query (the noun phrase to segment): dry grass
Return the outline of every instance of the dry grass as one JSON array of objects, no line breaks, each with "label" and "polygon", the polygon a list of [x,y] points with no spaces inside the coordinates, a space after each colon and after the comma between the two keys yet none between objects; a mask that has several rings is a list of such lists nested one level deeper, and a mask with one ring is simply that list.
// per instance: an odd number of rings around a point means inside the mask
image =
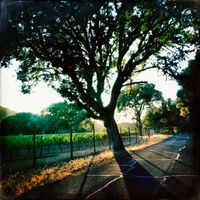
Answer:
[{"label": "dry grass", "polygon": [[140,144],[128,147],[127,149],[126,147],[127,151],[137,150],[141,150],[145,148],[160,142],[165,139],[171,137],[171,135],[168,135],[159,134],[151,136],[151,138],[146,140],[148,141],[147,142]]},{"label": "dry grass", "polygon": [[[0,191],[8,192],[12,194],[17,196],[22,194],[26,191],[30,190],[36,187],[44,185],[48,183],[63,179],[69,176],[75,176],[82,173],[86,170],[86,167],[90,165],[91,161],[93,165],[101,163],[104,161],[110,160],[114,156],[112,152],[110,151],[106,151],[94,156],[91,156],[74,160],[67,162],[62,162],[58,163],[53,166],[49,167],[48,166],[34,170],[31,170],[27,172],[18,172],[14,174],[10,175],[3,180],[1,182],[0,187]],[[127,151],[135,150],[139,150],[149,146],[157,143],[171,136],[169,135],[156,135],[154,136],[153,136],[144,143],[133,146],[127,147]]]}]

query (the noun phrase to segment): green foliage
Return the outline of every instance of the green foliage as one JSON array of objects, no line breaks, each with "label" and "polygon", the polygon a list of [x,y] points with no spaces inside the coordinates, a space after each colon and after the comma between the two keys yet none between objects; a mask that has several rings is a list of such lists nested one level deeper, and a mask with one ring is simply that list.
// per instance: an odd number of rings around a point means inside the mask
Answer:
[{"label": "green foliage", "polygon": [[[62,1],[58,2],[54,1],[17,1],[6,9],[10,13],[1,20],[1,37],[0,44],[1,50],[0,58],[2,66],[7,67],[13,57],[21,62],[17,75],[19,80],[23,81],[23,86],[24,92],[28,92],[33,85],[42,80],[46,81],[50,85],[64,97],[77,103],[79,107],[85,109],[90,117],[96,119],[103,120],[107,127],[113,127],[111,133],[112,143],[116,149],[123,149],[122,141],[121,143],[118,132],[112,125],[114,118],[114,113],[119,95],[124,83],[127,82],[134,72],[143,71],[151,67],[155,67],[162,70],[166,74],[176,74],[179,67],[179,62],[185,59],[189,51],[194,51],[197,39],[196,34],[199,30],[199,21],[196,14],[198,11],[195,7],[191,8],[177,1],[168,1],[163,0],[154,2],[144,1],[123,1],[119,3],[115,1],[111,2],[107,1]],[[109,105],[105,105],[102,99],[102,94],[107,91],[111,95]],[[114,84],[109,83],[112,78],[114,73],[116,78]]]},{"label": "green foliage", "polygon": [[1,133],[4,135],[8,135],[13,134],[11,135],[24,134],[33,134],[34,131],[39,132],[41,131],[41,121],[40,117],[31,113],[28,113],[24,112],[22,113],[18,113],[15,115],[4,118],[1,122]]},{"label": "green foliage", "polygon": [[[10,149],[14,149],[18,148],[19,149],[28,148],[32,148],[33,146],[33,136],[31,135],[20,135],[16,136],[4,136],[0,137],[0,145]],[[47,134],[43,135],[36,135],[36,144],[38,147],[44,145],[54,145],[69,144],[70,142],[70,135],[68,134]],[[74,143],[83,142],[93,142],[93,133],[89,132],[85,133],[73,133],[73,141]],[[107,138],[107,136],[105,132],[103,133],[98,132],[96,133],[95,134],[96,140],[100,140],[99,141],[103,140]]]},{"label": "green foliage", "polygon": [[79,108],[78,108],[76,104],[70,104],[66,102],[61,102],[59,103],[53,104],[46,109],[41,113],[43,113],[42,118],[44,122],[43,121],[44,128],[44,132],[48,133],[52,133],[60,131],[65,131],[70,129],[70,126],[72,126],[73,130],[76,131],[80,132],[82,131],[86,131],[82,125],[81,127],[81,122],[85,121],[86,124],[88,124],[91,122],[87,120],[86,121],[87,115],[86,111],[82,110]]},{"label": "green foliage", "polygon": [[121,95],[119,96],[118,105],[117,105],[119,110],[122,110],[127,108],[127,107],[132,109],[133,111],[133,118],[136,122],[136,126],[139,132],[142,133],[143,125],[142,115],[145,109],[152,107],[153,103],[156,102],[161,101],[162,99],[162,93],[159,91],[155,89],[155,85],[153,84],[136,84],[138,85],[131,86],[122,91]]},{"label": "green foliage", "polygon": [[173,133],[179,131],[188,131],[189,118],[181,116],[179,107],[178,109],[176,103],[170,99],[166,100],[163,100],[163,101],[160,107],[152,107],[147,113],[145,119],[145,127],[147,128],[160,129],[164,131],[165,132],[169,132]]},{"label": "green foliage", "polygon": [[[195,59],[189,62],[189,66],[183,70],[177,78],[178,78],[178,82],[181,87],[177,94],[179,100],[178,105],[180,108],[182,112],[183,116],[189,117],[190,119],[190,130],[194,135],[197,141],[198,141],[200,127],[199,124],[199,119],[200,107],[199,103],[200,95],[200,86],[199,88],[200,82],[200,72],[199,68],[200,64],[200,52],[198,49],[197,52]],[[195,147],[196,145],[198,151],[199,146],[199,142],[195,142]],[[197,42],[199,43],[199,39]]]},{"label": "green foliage", "polygon": [[177,94],[177,97],[176,106],[180,111],[180,116],[187,117],[189,117],[189,113],[188,100],[188,99],[183,97],[185,96],[183,89],[180,89]]},{"label": "green foliage", "polygon": [[177,81],[178,83],[181,87],[177,93],[177,96],[178,100],[177,105],[180,109],[183,116],[185,116],[189,115],[189,111],[191,106],[193,97],[199,94],[199,79],[200,75],[199,70],[199,63],[200,57],[198,53],[195,60],[190,61],[188,67],[182,70],[178,77]]},{"label": "green foliage", "polygon": [[82,132],[91,130],[91,122],[87,117],[87,113],[79,108],[74,104],[69,104],[65,102],[53,104],[46,109],[42,111],[42,115],[36,115],[29,113],[18,113],[15,115],[5,118],[0,122],[0,126],[2,135],[17,135],[22,134],[26,135],[36,133],[36,134],[41,133],[56,133],[69,131],[71,125],[73,130],[77,132]]},{"label": "green foliage", "polygon": [[[49,1],[42,2],[28,1],[20,1],[7,8],[9,15],[5,15],[1,21],[2,25],[0,30],[2,38],[0,42],[1,50],[0,60],[3,66],[8,66],[11,59],[15,58],[21,62],[17,78],[23,82],[23,89],[26,93],[32,86],[42,79],[47,82],[65,97],[77,102],[79,106],[85,109],[91,117],[103,120],[106,116],[105,112],[113,114],[122,85],[128,80],[133,72],[146,69],[150,66],[155,66],[167,73],[176,73],[179,61],[184,59],[189,51],[195,49],[188,49],[187,45],[196,44],[199,21],[197,17],[198,10],[175,1],[171,2],[165,1],[155,1],[151,3],[144,1],[124,1],[120,3],[113,2],[95,1],[82,2],[64,1],[59,2]],[[109,108],[105,109],[100,95],[108,89],[106,81],[111,78],[113,71],[117,74],[115,84],[109,89],[112,95]]]},{"label": "green foliage", "polygon": [[145,106],[150,106],[153,102],[160,101],[162,98],[162,93],[159,91],[155,89],[155,85],[153,84],[139,84],[132,86],[128,87],[124,90],[122,92],[119,98],[118,103],[118,109],[121,110],[125,109],[127,107],[132,108],[137,110],[144,109]]}]

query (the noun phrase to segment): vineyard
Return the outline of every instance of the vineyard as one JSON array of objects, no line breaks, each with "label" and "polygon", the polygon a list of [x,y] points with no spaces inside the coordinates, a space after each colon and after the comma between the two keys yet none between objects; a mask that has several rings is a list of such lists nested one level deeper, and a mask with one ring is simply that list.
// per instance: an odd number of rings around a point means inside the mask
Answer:
[{"label": "vineyard", "polygon": [[[33,144],[33,136],[31,135],[18,135],[16,136],[4,136],[0,137],[0,145],[3,146],[8,149],[17,149],[32,148]],[[55,145],[69,144],[70,142],[70,136],[67,132],[67,134],[52,134],[36,135],[36,146]],[[89,132],[85,133],[73,133],[73,143],[85,142],[89,142],[93,141],[93,133]],[[99,132],[95,133],[95,139],[98,141],[100,141],[108,138],[106,133],[102,133]]]},{"label": "vineyard", "polygon": [[[73,133],[70,141],[70,133],[62,134],[57,134],[35,135],[35,137],[32,135],[4,136],[0,137],[1,156],[2,168],[1,170],[10,172],[23,169],[46,165],[46,164],[50,164],[64,160],[70,160],[75,158],[84,157],[101,152],[107,150],[111,148],[107,134],[104,132],[88,132],[84,133]],[[138,143],[142,138],[130,131],[121,133],[122,140],[125,146]],[[146,138],[148,137],[144,135],[143,140]]]}]

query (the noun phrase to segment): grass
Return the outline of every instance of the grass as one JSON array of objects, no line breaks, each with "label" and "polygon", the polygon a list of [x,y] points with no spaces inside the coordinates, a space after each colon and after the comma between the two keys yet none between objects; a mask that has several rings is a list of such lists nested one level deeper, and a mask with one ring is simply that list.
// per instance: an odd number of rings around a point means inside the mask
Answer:
[{"label": "grass", "polygon": [[[0,189],[0,191],[6,191],[14,195],[14,196],[18,196],[29,190],[46,184],[52,182],[59,180],[61,180],[69,176],[75,176],[84,172],[85,171],[87,166],[92,162],[93,165],[101,163],[104,161],[107,161],[113,158],[114,155],[113,155],[112,151],[107,151],[98,154],[94,156],[84,157],[86,158],[81,158],[67,162],[61,162],[56,164],[52,166],[46,166],[42,168],[39,168],[25,172],[21,171],[22,172],[17,172],[4,178],[4,180],[1,180]],[[130,152],[133,150],[139,150],[147,147],[157,143],[171,136],[169,135],[153,135],[147,142],[139,144],[136,146],[129,146],[126,150]]]}]

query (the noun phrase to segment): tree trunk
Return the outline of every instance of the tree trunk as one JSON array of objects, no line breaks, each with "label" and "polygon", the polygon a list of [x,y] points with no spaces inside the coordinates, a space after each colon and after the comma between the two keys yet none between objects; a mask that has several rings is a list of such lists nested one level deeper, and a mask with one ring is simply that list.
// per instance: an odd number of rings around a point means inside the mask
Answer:
[{"label": "tree trunk", "polygon": [[194,166],[197,173],[200,173],[200,120],[199,116],[200,110],[200,90],[199,86],[200,82],[200,71],[199,67],[200,61],[200,53],[196,58],[193,65],[191,78],[192,76],[192,81],[191,85],[192,87],[190,93],[191,91],[190,108],[190,119],[192,131],[193,139],[193,148],[194,162]]},{"label": "tree trunk", "polygon": [[136,124],[138,125],[136,125],[140,136],[142,137],[143,135],[143,127],[141,117],[141,113],[142,112],[138,111],[136,113]]},{"label": "tree trunk", "polygon": [[143,127],[141,123],[139,123],[138,130],[139,128],[139,133],[142,138],[143,135]]},{"label": "tree trunk", "polygon": [[114,152],[115,153],[120,151],[124,151],[125,149],[121,138],[119,132],[117,125],[114,118],[108,118],[104,120],[104,125],[106,128],[110,143],[112,148]]}]

